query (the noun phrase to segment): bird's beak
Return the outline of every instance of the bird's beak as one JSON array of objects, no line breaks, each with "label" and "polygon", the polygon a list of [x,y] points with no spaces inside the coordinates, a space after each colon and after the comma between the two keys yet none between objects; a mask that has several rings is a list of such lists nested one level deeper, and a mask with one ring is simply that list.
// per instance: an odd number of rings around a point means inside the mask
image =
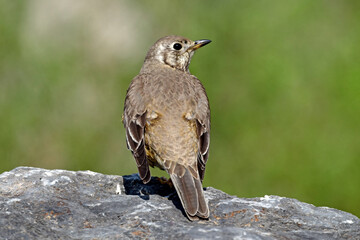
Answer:
[{"label": "bird's beak", "polygon": [[203,39],[202,40],[198,40],[194,42],[194,45],[189,48],[189,50],[194,51],[201,47],[202,47],[210,43],[211,41],[212,40]]}]

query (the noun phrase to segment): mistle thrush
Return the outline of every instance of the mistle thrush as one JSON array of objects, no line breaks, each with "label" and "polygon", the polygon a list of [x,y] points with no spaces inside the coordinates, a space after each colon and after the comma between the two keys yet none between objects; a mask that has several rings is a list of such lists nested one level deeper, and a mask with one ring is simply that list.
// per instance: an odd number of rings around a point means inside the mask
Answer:
[{"label": "mistle thrush", "polygon": [[187,215],[190,220],[209,217],[209,209],[203,193],[202,181],[204,177],[205,167],[208,157],[210,138],[210,112],[208,100],[204,87],[198,79],[189,72],[189,64],[195,50],[211,42],[210,40],[201,40],[195,41],[179,36],[167,36],[158,40],[149,50],[139,74],[133,79],[128,89],[125,101],[123,121],[126,132],[127,144],[136,161],[140,177],[144,183],[148,183],[151,177],[148,165],[158,167],[169,174]]}]

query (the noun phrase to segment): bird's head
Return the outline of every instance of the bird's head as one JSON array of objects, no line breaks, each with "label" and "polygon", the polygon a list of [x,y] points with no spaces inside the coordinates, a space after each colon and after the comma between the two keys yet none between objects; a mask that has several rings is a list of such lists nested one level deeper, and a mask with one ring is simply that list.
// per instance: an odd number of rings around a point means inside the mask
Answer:
[{"label": "bird's head", "polygon": [[201,40],[193,41],[184,37],[178,36],[167,36],[158,40],[149,50],[145,59],[145,63],[159,63],[167,65],[173,68],[188,72],[190,62],[195,50],[211,42],[211,40],[207,40],[205,39]]}]

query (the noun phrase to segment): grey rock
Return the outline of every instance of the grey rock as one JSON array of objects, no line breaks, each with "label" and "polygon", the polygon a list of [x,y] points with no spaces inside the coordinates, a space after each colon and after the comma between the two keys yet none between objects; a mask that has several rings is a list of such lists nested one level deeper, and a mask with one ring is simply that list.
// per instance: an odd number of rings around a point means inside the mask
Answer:
[{"label": "grey rock", "polygon": [[0,239],[141,239],[275,239],[360,239],[360,220],[352,214],[325,207],[318,207],[293,199],[274,196],[269,196],[247,199],[229,195],[219,190],[209,187],[205,191],[211,211],[211,219],[191,222],[185,217],[178,198],[173,189],[153,177],[148,185],[143,185],[137,174],[126,176],[105,175],[89,171],[80,171],[50,170],[26,167],[19,167],[9,172],[5,172],[0,175]]}]

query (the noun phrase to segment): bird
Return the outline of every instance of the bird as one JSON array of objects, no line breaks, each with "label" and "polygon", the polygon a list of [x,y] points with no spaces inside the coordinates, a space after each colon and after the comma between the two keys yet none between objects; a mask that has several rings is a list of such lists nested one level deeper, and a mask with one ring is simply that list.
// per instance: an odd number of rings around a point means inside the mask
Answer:
[{"label": "bird", "polygon": [[159,168],[167,172],[175,189],[189,220],[208,219],[210,214],[208,204],[205,198],[202,183],[204,177],[206,164],[209,156],[210,134],[210,112],[209,101],[204,87],[198,78],[190,73],[189,64],[196,50],[210,43],[212,40],[204,39],[194,41],[181,36],[172,35],[161,38],[153,44],[147,53],[142,67],[138,75],[132,79],[126,94],[123,114],[122,118],[126,133],[127,146],[131,151],[136,162],[140,178],[145,185],[151,178],[149,166]]}]

